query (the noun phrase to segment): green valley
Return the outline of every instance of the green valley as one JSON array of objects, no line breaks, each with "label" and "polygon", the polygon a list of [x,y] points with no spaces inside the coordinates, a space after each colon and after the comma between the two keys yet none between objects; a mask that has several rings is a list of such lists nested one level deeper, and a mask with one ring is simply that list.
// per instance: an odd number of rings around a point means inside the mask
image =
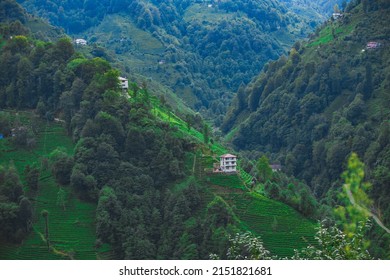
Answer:
[{"label": "green valley", "polygon": [[[390,127],[389,122],[389,28],[387,15],[390,7],[385,0],[321,1],[280,0],[219,1],[177,0],[72,1],[42,0],[18,1],[36,16],[29,15],[15,0],[0,0],[0,259],[23,260],[131,260],[266,259],[303,260],[388,259],[390,239],[386,226],[389,222]],[[333,16],[304,41],[295,41],[311,32],[336,5]],[[37,17],[39,15],[61,27],[62,31]],[[252,79],[262,69],[260,75]]]},{"label": "green valley", "polygon": [[86,54],[105,58],[109,60],[128,77],[135,81],[149,80],[162,85],[168,90],[172,91],[191,109],[202,112],[203,117],[211,119],[216,126],[221,125],[228,106],[235,92],[241,84],[247,84],[268,61],[276,59],[287,51],[296,40],[304,38],[332,12],[332,5],[342,1],[334,0],[319,4],[280,0],[222,1],[172,0],[163,2],[148,0],[101,1],[95,5],[89,2],[61,1],[53,0],[48,2],[38,0],[26,1],[19,1],[31,13],[48,19],[50,23],[61,27],[74,38],[84,38],[90,47],[80,46],[80,50]]},{"label": "green valley", "polygon": [[[22,121],[23,125],[36,127],[36,146],[32,149],[24,149],[16,148],[8,138],[1,140],[1,165],[14,164],[21,178],[25,177],[26,166],[39,166],[38,192],[26,187],[26,191],[33,203],[34,213],[31,232],[25,239],[21,245],[1,242],[0,251],[0,259],[92,259],[117,258],[107,243],[100,248],[96,248],[96,204],[80,200],[78,192],[70,186],[63,186],[58,183],[51,171],[47,167],[47,160],[57,148],[63,149],[72,157],[75,148],[70,137],[66,135],[66,131],[61,122],[51,122],[40,120],[33,112],[19,111],[9,111],[8,113]],[[160,119],[171,126],[178,128],[178,137],[192,139],[198,148],[188,156],[190,160],[186,168],[189,180],[179,181],[173,185],[172,191],[176,189],[179,194],[190,189],[193,184],[199,185],[199,191],[201,204],[199,209],[206,209],[216,198],[223,199],[235,218],[232,222],[238,230],[251,232],[262,237],[267,248],[275,255],[279,257],[291,257],[294,249],[302,248],[313,242],[316,223],[305,218],[289,207],[284,204],[267,198],[250,190],[245,184],[247,174],[243,171],[238,175],[215,175],[203,172],[209,169],[214,161],[211,156],[202,155],[203,152],[216,155],[226,152],[226,148],[216,142],[209,147],[204,146],[203,134],[192,127],[188,128],[185,122],[162,105],[157,98],[151,97],[152,111]],[[45,223],[42,213],[45,209],[49,214],[49,231],[50,249],[48,249],[44,233],[45,229]],[[193,218],[203,219],[207,213],[201,210]],[[60,194],[65,198],[59,203]],[[137,98],[143,99],[140,94]],[[179,190],[176,185],[181,185]]]},{"label": "green valley", "polygon": [[[291,50],[289,55],[267,65],[262,73],[247,86],[239,91],[222,126],[223,131],[228,133],[235,147],[254,159],[259,156],[258,150],[274,161],[281,162],[284,172],[305,181],[318,197],[332,206],[336,206],[341,202],[336,196],[342,183],[341,176],[349,156],[354,152],[364,161],[366,178],[373,186],[369,193],[374,200],[372,208],[379,212],[385,224],[389,224],[390,219],[387,175],[389,171],[388,151],[389,113],[389,50],[388,39],[390,34],[388,14],[390,6],[386,1],[352,1],[346,8],[342,16],[326,23],[306,42],[297,42]],[[381,229],[371,229],[372,251],[388,259],[389,237],[385,234],[380,236]]]}]

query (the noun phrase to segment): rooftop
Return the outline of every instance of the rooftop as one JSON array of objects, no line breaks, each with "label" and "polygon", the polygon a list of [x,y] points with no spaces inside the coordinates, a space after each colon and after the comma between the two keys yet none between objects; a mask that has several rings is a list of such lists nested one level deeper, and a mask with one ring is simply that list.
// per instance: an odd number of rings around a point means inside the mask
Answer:
[{"label": "rooftop", "polygon": [[237,156],[230,154],[223,154],[225,155],[221,155],[220,158],[233,158],[231,157],[235,158],[237,157]]}]

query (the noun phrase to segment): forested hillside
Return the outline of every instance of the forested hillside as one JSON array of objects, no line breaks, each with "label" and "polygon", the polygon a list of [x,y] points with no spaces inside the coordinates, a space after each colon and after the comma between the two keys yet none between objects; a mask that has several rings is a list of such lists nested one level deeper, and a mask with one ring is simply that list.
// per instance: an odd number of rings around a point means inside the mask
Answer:
[{"label": "forested hillside", "polygon": [[278,60],[267,65],[262,73],[247,86],[240,88],[234,102],[223,124],[223,131],[233,134],[233,144],[239,149],[247,151],[259,151],[266,154],[273,160],[281,163],[284,171],[306,181],[314,191],[318,197],[327,197],[327,201],[332,203],[333,191],[337,191],[340,185],[340,174],[345,167],[346,159],[353,151],[364,161],[366,168],[366,177],[373,185],[370,195],[375,201],[374,208],[386,224],[390,224],[390,201],[389,184],[390,164],[389,160],[390,146],[390,113],[389,109],[390,63],[389,38],[390,38],[389,1],[354,1],[344,10],[342,18],[327,23],[307,42],[297,42],[287,57],[283,56]]},{"label": "forested hillside", "polygon": [[[73,157],[65,153],[60,149],[52,154],[43,154],[37,159],[26,158],[21,161],[34,162],[33,172],[25,168],[27,182],[31,172],[34,184],[22,185],[11,161],[2,163],[6,166],[1,168],[1,240],[19,242],[31,230],[32,210],[31,202],[39,193],[40,176],[48,163],[58,185],[65,188],[72,188],[74,193],[83,200],[97,203],[96,222],[97,246],[107,243],[112,244],[116,258],[153,258],[157,257],[156,242],[178,243],[171,238],[180,238],[180,229],[175,229],[176,237],[155,235],[156,231],[163,232],[163,214],[183,219],[179,212],[184,211],[182,207],[173,207],[178,202],[183,203],[189,198],[180,193],[173,196],[166,188],[168,183],[183,177],[185,154],[192,145],[186,140],[174,136],[175,131],[155,118],[149,108],[149,95],[145,84],[141,90],[134,84],[132,105],[122,95],[118,85],[118,72],[102,59],[87,59],[76,53],[71,42],[66,37],[54,43],[35,40],[30,37],[29,30],[18,21],[10,20],[1,24],[0,89],[1,97],[0,108],[15,110],[35,110],[30,112],[50,123],[55,119],[64,123],[68,133],[77,145]],[[34,150],[36,146],[37,132],[28,120],[19,120],[14,113],[1,112],[1,153],[11,153],[15,150]],[[161,251],[160,255],[167,258],[174,253]],[[16,4],[9,1],[9,9],[17,10]],[[24,192],[28,193],[30,200],[21,196]],[[48,239],[48,247],[55,248],[56,244],[49,245]],[[157,205],[155,201],[166,201]],[[190,192],[189,197],[197,193]],[[159,227],[152,231],[151,227]]]},{"label": "forested hillside", "polygon": [[329,15],[329,16],[334,12],[336,7],[340,9],[344,9],[348,3],[350,1],[348,0],[320,0],[316,1],[304,0],[280,0],[280,1],[285,3],[287,6],[291,6],[294,11],[298,14],[304,14],[309,12],[307,11],[315,11],[321,14],[322,15]]},{"label": "forested hillside", "polygon": [[[364,215],[340,199],[339,213],[344,214],[335,221],[322,222],[316,235],[317,219],[331,212],[332,200],[337,195],[328,195],[327,206],[319,204],[305,184],[284,173],[273,172],[266,156],[258,160],[254,177],[244,171],[249,162],[240,157],[238,172],[228,175],[213,171],[220,155],[228,152],[212,134],[210,127],[199,115],[178,116],[167,103],[163,92],[156,96],[151,94],[151,80],[144,80],[141,84],[130,81],[128,89],[121,88],[118,80],[120,73],[104,58],[91,56],[90,47],[74,47],[74,43],[66,37],[51,41],[42,40],[52,28],[24,13],[13,0],[0,1],[4,10],[0,25],[0,193],[0,259],[195,259],[220,258],[369,259],[364,233],[366,229]],[[335,31],[322,31],[320,39],[310,42],[315,49],[320,42],[326,45],[337,41],[333,33],[346,38],[354,28],[361,28],[353,16],[366,14],[350,5],[349,27]],[[242,86],[236,101],[241,107],[231,113],[225,129],[249,116],[254,95],[246,96]],[[353,154],[344,175],[346,185],[362,181],[362,166]],[[292,72],[302,61],[306,47],[296,44],[290,59],[282,59]],[[375,247],[375,256],[386,256],[386,240],[382,235]],[[370,201],[365,197],[366,185],[362,185],[362,190],[355,186],[349,191],[352,196],[358,192],[358,201]],[[370,51],[376,51],[385,58],[384,38],[380,44],[369,43]],[[370,6],[365,1],[364,11],[371,13],[385,12],[386,6]],[[381,95],[373,86],[371,95],[358,97],[369,100]],[[235,9],[231,2],[224,0],[218,8]],[[370,77],[367,73],[363,88],[370,86]],[[280,61],[267,67],[276,71]],[[381,137],[377,145],[388,144]],[[247,14],[262,12],[250,9]],[[263,101],[259,97],[257,103],[260,108]],[[344,233],[333,224],[344,227]],[[108,53],[103,47],[98,48],[103,53]],[[334,102],[329,96],[329,105]]]},{"label": "forested hillside", "polygon": [[[333,10],[333,6],[324,8],[315,2],[295,1],[263,0],[239,1],[209,1],[187,0],[153,1],[149,0],[125,1],[47,1],[33,0],[31,1],[20,1],[29,11],[49,20],[53,24],[63,27],[65,31],[75,37],[85,38],[94,49],[93,55],[102,55],[99,46],[105,47],[118,57],[122,66],[117,65],[130,76],[136,78],[135,74],[141,74],[170,88],[190,106],[215,121],[215,125],[220,125],[228,104],[241,83],[248,83],[270,59],[275,60],[286,51],[299,38],[303,38],[312,31],[317,24],[325,19],[324,15]],[[337,2],[333,0],[326,3]]]},{"label": "forested hillside", "polygon": [[[0,258],[27,259],[80,259],[103,258],[126,259],[208,259],[210,253],[226,254],[230,236],[247,229],[256,234],[263,234],[268,248],[282,257],[290,257],[294,250],[306,246],[313,237],[316,222],[309,220],[289,206],[249,192],[238,175],[217,177],[204,173],[215,156],[211,150],[224,151],[219,145],[208,145],[210,140],[193,128],[203,126],[201,118],[192,116],[186,123],[173,114],[165,105],[164,100],[151,95],[146,82],[141,85],[131,83],[129,92],[120,88],[118,81],[119,72],[101,58],[88,59],[76,51],[68,38],[62,38],[54,42],[47,42],[33,38],[28,26],[22,24],[25,13],[12,1],[7,1],[6,15],[18,15],[17,19],[4,17],[0,25],[1,38],[0,47],[0,165]],[[258,212],[258,207],[269,207],[267,213]],[[278,238],[274,238],[278,228]]]}]

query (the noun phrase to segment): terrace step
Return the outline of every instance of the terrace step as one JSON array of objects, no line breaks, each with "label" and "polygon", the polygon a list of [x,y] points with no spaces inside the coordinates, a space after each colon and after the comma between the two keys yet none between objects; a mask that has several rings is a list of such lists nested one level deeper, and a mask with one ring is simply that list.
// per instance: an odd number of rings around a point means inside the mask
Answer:
[{"label": "terrace step", "polygon": [[[215,195],[219,195],[227,202],[239,219],[244,227],[254,233],[262,239],[266,248],[280,257],[288,257],[293,255],[295,249],[303,248],[314,242],[315,223],[303,217],[293,209],[285,204],[251,193],[245,188],[241,188],[235,180],[239,179],[232,176],[217,176],[213,175],[208,177],[209,188]],[[243,173],[239,181],[242,186],[244,178],[253,178],[248,174]]]}]

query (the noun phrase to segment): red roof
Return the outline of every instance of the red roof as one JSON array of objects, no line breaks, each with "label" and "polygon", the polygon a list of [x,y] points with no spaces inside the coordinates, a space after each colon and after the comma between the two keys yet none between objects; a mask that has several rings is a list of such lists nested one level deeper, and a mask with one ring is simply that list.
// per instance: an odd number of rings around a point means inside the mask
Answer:
[{"label": "red roof", "polygon": [[380,46],[380,43],[379,42],[375,42],[371,41],[373,42],[368,42],[367,44],[367,48],[376,48]]}]

